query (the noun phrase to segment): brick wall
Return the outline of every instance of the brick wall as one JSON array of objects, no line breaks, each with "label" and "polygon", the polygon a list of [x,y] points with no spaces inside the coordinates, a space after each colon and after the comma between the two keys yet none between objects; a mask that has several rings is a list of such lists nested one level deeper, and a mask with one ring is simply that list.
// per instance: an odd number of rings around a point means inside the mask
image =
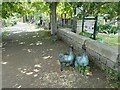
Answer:
[{"label": "brick wall", "polygon": [[118,55],[119,55],[118,52],[117,48],[114,48],[105,44],[103,44],[101,43],[86,37],[76,34],[72,32],[71,31],[69,28],[64,28],[66,29],[59,29],[58,32],[58,37],[64,41],[69,45],[73,45],[74,49],[81,51],[82,50],[82,46],[84,43],[85,42],[87,54],[88,54],[90,61],[94,61],[96,65],[97,65],[101,68],[103,69],[104,68],[107,66],[108,67],[115,70],[120,70],[120,65],[119,67],[118,60],[119,60]]}]

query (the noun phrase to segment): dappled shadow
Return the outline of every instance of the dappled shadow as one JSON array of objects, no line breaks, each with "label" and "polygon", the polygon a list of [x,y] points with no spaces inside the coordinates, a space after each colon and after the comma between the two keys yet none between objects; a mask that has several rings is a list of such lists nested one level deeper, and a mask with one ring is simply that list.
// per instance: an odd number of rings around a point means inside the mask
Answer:
[{"label": "dappled shadow", "polygon": [[61,88],[67,87],[69,88],[73,87],[78,88],[88,88],[97,87],[95,88],[104,87],[110,87],[109,82],[108,84],[105,80],[104,73],[99,70],[99,68],[93,65],[91,66],[95,68],[91,68],[92,75],[87,76],[82,75],[71,67],[66,67],[63,71],[62,73],[60,70],[60,65],[58,56],[60,52],[64,52],[68,51],[69,48],[68,45],[59,40],[55,43],[54,44],[49,36],[49,32],[47,31],[38,31],[40,32],[26,33],[20,33],[20,35],[17,33],[11,36],[12,42],[9,42],[3,49],[2,47],[3,55],[3,63],[2,61],[3,67],[3,89],[4,87],[13,88],[40,88],[44,87],[45,88],[49,87],[56,88],[56,87]]}]

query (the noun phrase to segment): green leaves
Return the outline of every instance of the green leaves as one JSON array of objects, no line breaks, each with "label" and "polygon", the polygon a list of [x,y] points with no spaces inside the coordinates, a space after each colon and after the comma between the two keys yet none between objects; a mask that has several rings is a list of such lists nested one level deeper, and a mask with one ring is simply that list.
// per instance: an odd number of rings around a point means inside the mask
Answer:
[{"label": "green leaves", "polygon": [[[120,2],[84,2],[80,3],[81,2],[77,3],[76,4],[77,7],[82,7],[83,9],[80,15],[86,16],[90,16],[88,15],[92,16],[90,15],[95,16],[99,14],[104,14],[102,15],[107,14],[109,14],[109,19],[114,18],[112,17],[117,17],[120,13],[120,4],[119,6]],[[74,5],[75,7],[75,4]]]},{"label": "green leaves", "polygon": [[32,4],[32,8],[33,7],[37,10],[35,11],[39,11],[39,9],[42,13],[46,12],[50,12],[49,5],[49,3],[43,2],[33,2]]},{"label": "green leaves", "polygon": [[[75,7],[79,7],[84,9],[82,11],[81,9],[81,14],[78,14],[78,17],[82,15],[83,16],[88,16],[90,15],[95,16],[99,14],[110,14],[106,17],[109,19],[113,19],[111,18],[116,17],[120,15],[120,2],[59,2],[57,6],[57,16],[61,17],[61,14],[66,14],[67,19],[68,18],[71,18],[73,15],[74,11],[73,11]],[[47,13],[49,15],[51,11],[50,10],[50,2],[3,2],[2,5],[2,17],[5,18],[6,18],[13,15],[14,12],[16,12],[20,14],[22,15],[20,16],[26,15],[30,15],[35,13],[32,12],[36,12],[40,11],[42,13]]]},{"label": "green leaves", "polygon": [[[73,14],[73,5],[67,2],[62,3],[64,2],[60,2],[57,6],[57,15],[60,17],[62,13],[62,16],[65,15],[66,13],[66,18],[71,18],[71,14]],[[65,17],[65,16],[64,16],[64,17]]]},{"label": "green leaves", "polygon": [[31,4],[30,4],[27,2],[3,2],[2,5],[2,17],[4,18],[8,18],[14,14],[12,13],[18,13],[22,15],[25,15],[30,14],[30,13],[32,9],[31,8]]}]

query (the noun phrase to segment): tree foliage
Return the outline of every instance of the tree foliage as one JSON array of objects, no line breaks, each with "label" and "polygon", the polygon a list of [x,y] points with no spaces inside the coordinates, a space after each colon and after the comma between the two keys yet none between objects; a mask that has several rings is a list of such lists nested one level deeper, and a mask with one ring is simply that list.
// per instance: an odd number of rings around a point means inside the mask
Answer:
[{"label": "tree foliage", "polygon": [[[72,15],[73,17],[74,12],[74,8],[78,6],[81,11],[78,16],[87,16],[91,15],[95,16],[99,14],[103,15],[107,14],[107,16],[104,16],[108,18],[108,19],[112,19],[111,18],[120,16],[120,2],[59,2],[57,6],[57,16],[60,17],[62,13],[63,17],[65,13],[66,15],[66,17],[71,18]],[[2,5],[2,17],[5,18],[9,17],[9,16],[13,15],[14,12],[16,12],[22,15],[27,15],[34,14],[34,12],[36,12],[40,11],[42,13],[47,13],[49,16],[50,12],[51,12],[49,6],[50,8],[50,2],[3,2]],[[80,8],[82,7],[83,9]]]},{"label": "tree foliage", "polygon": [[18,13],[22,16],[23,15],[31,14],[34,10],[32,8],[30,3],[28,2],[3,2],[2,5],[2,17],[5,18],[9,17],[13,15],[13,13]]},{"label": "tree foliage", "polygon": [[38,11],[39,11],[40,9],[41,13],[47,12],[50,13],[49,3],[43,2],[33,2],[32,4],[32,8],[33,6],[35,10]]},{"label": "tree foliage", "polygon": [[75,7],[80,7],[84,8],[81,10],[81,14],[79,14],[83,16],[87,16],[91,15],[95,16],[99,14],[102,15],[106,15],[107,13],[107,18],[110,19],[111,19],[120,15],[120,2],[81,2],[77,3],[77,6]]}]

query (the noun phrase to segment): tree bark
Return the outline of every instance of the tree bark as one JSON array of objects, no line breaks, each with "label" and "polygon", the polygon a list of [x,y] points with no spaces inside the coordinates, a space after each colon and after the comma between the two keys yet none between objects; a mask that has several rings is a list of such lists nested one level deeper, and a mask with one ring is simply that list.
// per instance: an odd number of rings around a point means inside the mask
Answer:
[{"label": "tree bark", "polygon": [[73,21],[72,25],[73,23],[72,28],[72,32],[76,33],[77,25],[77,20],[75,14],[76,16],[76,7],[74,7],[74,14]]},{"label": "tree bark", "polygon": [[24,15],[23,17],[23,21],[25,24],[26,20],[26,15]]},{"label": "tree bark", "polygon": [[117,21],[119,27],[120,25],[120,8],[119,10],[120,6],[120,0],[118,3],[118,9],[117,14],[118,16]]},{"label": "tree bark", "polygon": [[49,28],[51,31],[51,23],[52,19],[51,21],[52,14],[50,12],[50,18],[49,16],[50,20],[49,24]]},{"label": "tree bark", "polygon": [[52,2],[50,7],[51,11],[51,33],[54,37],[55,33],[56,35],[57,27],[56,14],[56,9],[57,3],[56,2]]}]

